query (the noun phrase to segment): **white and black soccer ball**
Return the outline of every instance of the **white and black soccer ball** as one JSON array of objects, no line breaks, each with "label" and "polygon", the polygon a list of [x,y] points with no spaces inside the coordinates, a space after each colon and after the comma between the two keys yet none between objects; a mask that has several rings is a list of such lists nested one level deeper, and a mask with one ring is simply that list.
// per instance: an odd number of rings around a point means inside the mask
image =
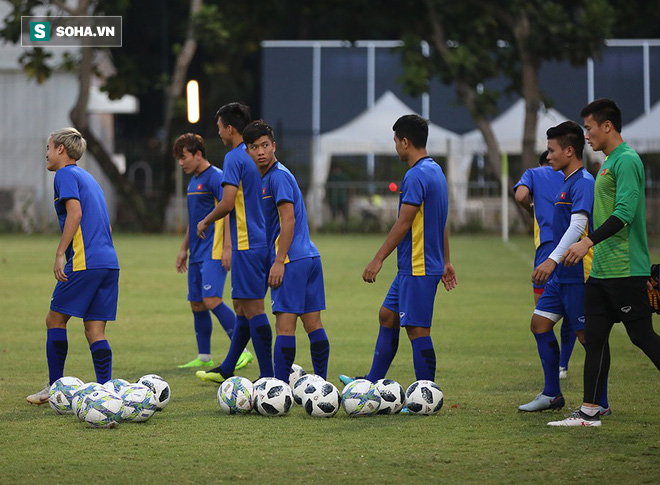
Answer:
[{"label": "white and black soccer ball", "polygon": [[313,374],[305,374],[298,379],[294,385],[292,389],[293,397],[295,403],[302,406],[302,401],[303,391],[308,384],[312,382],[325,382],[325,379],[317,375]]},{"label": "white and black soccer ball", "polygon": [[84,420],[90,427],[97,428],[114,428],[123,420],[124,403],[121,397],[115,393],[104,389],[93,391],[86,399],[87,402]]},{"label": "white and black soccer ball", "polygon": [[342,403],[345,410],[350,416],[363,416],[376,414],[380,408],[381,398],[377,388],[371,381],[364,379],[356,379],[345,386],[342,395]]},{"label": "white and black soccer ball", "polygon": [[158,411],[162,410],[167,406],[170,401],[171,395],[170,385],[161,377],[155,374],[148,374],[140,378],[137,383],[149,387],[156,397]]},{"label": "white and black soccer ball", "polygon": [[316,417],[332,417],[337,413],[341,406],[341,395],[336,387],[331,383],[326,381],[322,382],[313,380],[304,386],[302,393],[302,405],[309,416]]},{"label": "white and black soccer ball", "polygon": [[246,378],[238,376],[234,376],[224,381],[220,386],[217,393],[217,399],[221,410],[227,414],[247,414],[252,410],[253,404],[253,384]]},{"label": "white and black soccer ball", "polygon": [[305,375],[307,375],[307,373],[300,365],[294,364],[291,367],[291,372],[289,375],[289,386],[293,389],[294,386],[298,379]]},{"label": "white and black soccer ball", "polygon": [[380,395],[381,399],[380,407],[377,414],[395,414],[401,411],[405,404],[405,392],[402,386],[396,381],[389,379],[383,379],[376,381],[375,385]]},{"label": "white and black soccer ball", "polygon": [[78,388],[84,384],[79,378],[66,376],[55,381],[51,386],[49,390],[49,404],[54,411],[59,414],[73,414],[74,412],[71,405],[74,394]]},{"label": "white and black soccer ball", "polygon": [[262,378],[255,382],[254,387],[254,409],[260,414],[266,416],[282,416],[288,413],[293,403],[293,398],[291,389],[287,383],[278,379],[272,378]]},{"label": "white and black soccer ball", "polygon": [[139,384],[130,384],[123,387],[120,395],[124,403],[124,408],[122,416],[122,421],[133,422],[143,422],[148,420],[157,411],[157,401],[155,396],[151,389],[146,386]]},{"label": "white and black soccer ball", "polygon": [[434,382],[429,380],[420,380],[411,384],[406,391],[406,406],[411,413],[421,415],[434,415],[438,413],[443,406],[444,396],[442,391],[438,385]]},{"label": "white and black soccer ball", "polygon": [[84,416],[86,411],[86,407],[88,402],[86,398],[92,393],[97,390],[105,390],[106,388],[102,385],[95,382],[86,383],[79,387],[74,394],[71,402],[72,404],[72,409],[75,415],[82,421],[84,421]]},{"label": "white and black soccer ball", "polygon": [[102,385],[102,386],[111,391],[121,395],[122,389],[130,384],[130,382],[124,379],[110,379]]}]

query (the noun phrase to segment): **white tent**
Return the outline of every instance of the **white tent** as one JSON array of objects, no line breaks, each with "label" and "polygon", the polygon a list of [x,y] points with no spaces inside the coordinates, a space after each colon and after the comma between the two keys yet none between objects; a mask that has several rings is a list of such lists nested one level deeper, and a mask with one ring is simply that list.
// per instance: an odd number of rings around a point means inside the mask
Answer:
[{"label": "white tent", "polygon": [[643,153],[660,153],[660,101],[652,107],[649,113],[645,113],[632,122],[622,127],[622,135],[625,141],[638,152]]},{"label": "white tent", "polygon": [[[399,117],[406,114],[415,114],[412,110],[392,93],[388,91],[379,98],[371,109],[366,110],[348,123],[334,130],[320,136],[314,151],[314,161],[312,167],[312,182],[310,192],[308,196],[310,205],[315,209],[312,211],[313,223],[316,227],[321,221],[321,209],[325,191],[325,185],[330,171],[331,159],[333,155],[360,155],[364,154],[395,155],[392,126]],[[451,150],[457,143],[459,139],[458,135],[437,125],[430,123],[427,150],[431,156],[436,155],[447,155],[450,160],[449,170],[451,174]]]}]

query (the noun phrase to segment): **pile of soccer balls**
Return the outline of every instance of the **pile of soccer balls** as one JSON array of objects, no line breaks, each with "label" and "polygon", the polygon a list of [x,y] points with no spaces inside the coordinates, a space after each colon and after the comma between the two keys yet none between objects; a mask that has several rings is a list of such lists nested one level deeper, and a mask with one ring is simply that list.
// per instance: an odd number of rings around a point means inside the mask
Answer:
[{"label": "pile of soccer balls", "polygon": [[121,422],[145,422],[157,411],[163,410],[170,400],[170,388],[168,383],[158,375],[149,374],[140,378],[137,382],[132,384],[123,379],[112,379],[103,384],[95,383],[84,383],[76,377],[62,377],[52,384],[49,391],[49,404],[54,411],[59,414],[74,414],[82,421],[94,428],[114,428]]},{"label": "pile of soccer balls", "polygon": [[313,417],[333,417],[342,407],[351,416],[364,416],[376,414],[397,414],[406,406],[410,413],[422,415],[433,415],[438,413],[443,405],[443,392],[434,382],[422,380],[414,382],[405,392],[401,385],[392,380],[383,379],[373,383],[365,379],[358,379],[345,386],[342,393],[331,383],[319,376],[307,373],[299,366],[294,363],[288,384],[275,378],[261,378],[253,384],[246,378],[237,376],[228,379],[218,388],[217,399],[222,411],[228,414],[246,414],[254,410],[263,416],[282,416],[288,413],[294,402],[303,407],[307,414]]}]

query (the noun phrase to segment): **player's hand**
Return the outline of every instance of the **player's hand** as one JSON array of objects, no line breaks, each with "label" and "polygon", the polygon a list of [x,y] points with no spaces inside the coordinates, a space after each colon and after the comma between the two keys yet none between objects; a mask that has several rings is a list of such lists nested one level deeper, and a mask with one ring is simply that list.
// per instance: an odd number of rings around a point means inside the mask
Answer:
[{"label": "player's hand", "polygon": [[205,218],[198,223],[197,228],[197,234],[199,238],[204,239],[205,239],[205,232],[208,228],[209,224],[206,220]]},{"label": "player's hand", "polygon": [[285,269],[285,265],[281,262],[275,261],[271,268],[268,280],[268,284],[271,288],[275,289],[281,286]]},{"label": "player's hand", "polygon": [[189,251],[181,249],[179,253],[176,260],[176,268],[178,273],[183,273],[187,271],[187,262],[188,252]]},{"label": "player's hand", "polygon": [[554,270],[557,264],[554,260],[548,258],[542,263],[533,271],[532,278],[532,282],[537,285],[541,286],[545,284]]},{"label": "player's hand", "polygon": [[564,254],[561,261],[565,266],[570,267],[575,265],[584,258],[593,244],[589,238],[585,238],[580,241],[572,244]]},{"label": "player's hand", "polygon": [[376,281],[376,277],[382,267],[383,263],[381,260],[373,259],[366,267],[363,273],[362,277],[365,282],[369,283],[373,283]]},{"label": "player's hand", "polygon": [[68,278],[64,271],[64,269],[66,262],[65,254],[59,255],[56,254],[53,271],[54,272],[54,276],[58,281],[63,282],[68,281]]},{"label": "player's hand", "polygon": [[225,271],[230,271],[231,269],[231,265],[232,255],[231,246],[228,248],[223,248],[223,251],[221,257],[221,264]]},{"label": "player's hand", "polygon": [[451,263],[445,264],[444,272],[442,277],[442,281],[446,291],[450,291],[456,287],[457,283],[457,279],[455,269]]}]

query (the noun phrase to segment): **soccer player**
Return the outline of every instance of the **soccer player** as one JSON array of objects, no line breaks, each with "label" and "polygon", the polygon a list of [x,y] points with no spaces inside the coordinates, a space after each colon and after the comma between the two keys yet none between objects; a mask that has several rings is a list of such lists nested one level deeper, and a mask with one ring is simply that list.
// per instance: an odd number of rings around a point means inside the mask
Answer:
[{"label": "soccer player", "polygon": [[645,202],[645,171],[639,155],[623,141],[621,134],[621,112],[614,100],[603,98],[589,103],[581,112],[586,132],[585,138],[594,150],[604,152],[606,158],[596,177],[593,220],[596,230],[581,241],[570,246],[563,256],[564,266],[579,266],[593,246],[593,261],[590,275],[585,288],[586,353],[584,369],[584,394],[582,407],[564,420],[549,422],[549,426],[601,426],[598,398],[606,382],[610,364],[609,334],[614,323],[622,321],[632,342],[642,350],[660,371],[660,336],[653,331],[651,311],[646,291],[650,270],[650,261],[647,244]]},{"label": "soccer player", "polygon": [[221,365],[208,371],[197,371],[196,376],[202,380],[220,383],[232,375],[243,350],[251,337],[262,377],[273,377],[272,344],[272,332],[269,321],[264,309],[264,299],[267,289],[268,251],[264,219],[261,205],[262,185],[258,169],[246,151],[242,133],[251,120],[249,107],[239,103],[231,103],[221,107],[216,114],[216,121],[222,142],[231,149],[225,157],[224,164],[223,195],[216,207],[198,223],[197,232],[200,238],[204,239],[211,224],[229,214],[232,249],[231,273],[233,306],[236,312],[236,322],[228,354]]},{"label": "soccer player", "polygon": [[274,350],[274,372],[276,378],[288,382],[296,352],[295,329],[299,316],[310,341],[310,349],[314,373],[326,379],[330,345],[321,321],[320,311],[325,309],[325,299],[322,264],[318,250],[310,238],[306,212],[303,196],[293,175],[275,156],[276,145],[272,128],[261,119],[247,125],[243,134],[248,153],[256,165],[261,175],[263,184],[262,201],[270,254],[270,269],[267,283],[271,288],[272,310],[276,317],[276,336]]},{"label": "soccer player", "polygon": [[25,398],[29,403],[40,405],[48,401],[49,387],[58,379],[62,377],[68,350],[67,324],[72,316],[83,319],[85,333],[92,356],[97,382],[104,383],[112,377],[112,351],[105,334],[106,322],[116,319],[118,292],[119,265],[112,239],[107,207],[103,191],[92,176],[76,164],[86,150],[86,141],[78,130],[71,128],[62,128],[49,135],[46,154],[47,170],[55,172],[54,187],[54,203],[62,233],[61,239],[56,251],[53,271],[57,282],[46,319],[47,332],[46,353],[49,371],[49,385],[42,390]]},{"label": "soccer player", "polygon": [[[565,182],[555,197],[555,207],[553,217],[553,237],[557,243],[551,254],[533,271],[532,278],[536,284],[545,284],[545,289],[534,310],[530,326],[535,338],[545,377],[545,388],[529,403],[519,406],[519,410],[529,412],[562,408],[566,403],[561,393],[559,381],[559,349],[553,328],[557,321],[563,317],[570,320],[580,341],[584,343],[584,283],[589,274],[591,258],[586,259],[584,263],[573,267],[567,267],[560,263],[562,255],[571,244],[590,233],[589,223],[593,205],[594,179],[584,168],[582,158],[584,139],[581,127],[573,121],[567,121],[547,130],[548,158],[554,170],[563,172]],[[605,395],[602,413],[609,413],[609,406]]]},{"label": "soccer player", "polygon": [[[558,242],[553,240],[552,223],[555,198],[563,183],[564,177],[561,171],[556,171],[550,166],[547,158],[548,154],[547,149],[539,156],[539,167],[527,169],[514,187],[515,201],[529,213],[534,222],[534,241],[536,249],[534,263],[534,270],[548,257]],[[564,318],[562,322],[560,333],[561,338],[560,357],[560,378],[567,378],[568,364],[575,344],[576,336],[568,319]],[[533,282],[534,301],[536,306],[545,286]]]},{"label": "soccer player", "polygon": [[[372,366],[365,378],[373,382],[385,377],[398,348],[400,327],[405,328],[412,345],[414,366],[416,378],[434,381],[436,372],[436,357],[430,333],[434,302],[438,285],[441,279],[447,291],[454,288],[457,282],[455,271],[450,261],[448,238],[446,227],[448,200],[446,180],[441,167],[427,154],[428,122],[417,115],[406,115],[399,118],[393,125],[395,148],[400,160],[409,166],[401,185],[398,218],[373,260],[366,266],[362,276],[365,282],[373,284],[386,258],[397,248],[398,272],[379,311],[380,328],[376,343]],[[345,385],[354,379],[341,374],[340,379]]]},{"label": "soccer player", "polygon": [[[206,158],[204,141],[201,136],[191,133],[179,136],[172,149],[175,157],[186,174],[193,174],[187,189],[189,224],[176,261],[176,270],[181,273],[188,271],[188,295],[194,319],[194,326],[198,348],[198,357],[178,368],[215,367],[211,357],[211,345],[212,323],[210,312],[215,315],[230,339],[235,325],[235,314],[223,301],[223,292],[226,276],[231,264],[231,241],[229,235],[229,218],[220,219],[208,228],[207,238],[202,239],[197,236],[197,223],[211,211],[222,197],[223,191],[222,187],[223,173],[219,168],[212,166]],[[253,360],[252,354],[245,349],[236,365],[238,370]],[[187,264],[189,250],[190,258]]]}]

